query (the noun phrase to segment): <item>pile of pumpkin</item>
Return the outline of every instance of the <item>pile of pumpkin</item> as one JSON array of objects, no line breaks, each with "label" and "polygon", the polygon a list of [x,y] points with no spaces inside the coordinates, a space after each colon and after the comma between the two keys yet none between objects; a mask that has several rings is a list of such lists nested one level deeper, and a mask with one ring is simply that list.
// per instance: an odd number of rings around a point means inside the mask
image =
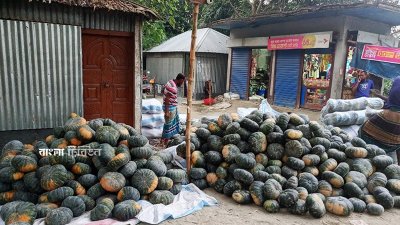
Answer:
[{"label": "pile of pumpkin", "polygon": [[[138,200],[145,199],[154,204],[162,203],[167,205],[173,202],[174,195],[180,192],[182,185],[187,183],[188,179],[185,171],[172,166],[173,155],[169,153],[154,151],[147,138],[141,135],[133,127],[120,123],[116,123],[109,119],[96,119],[88,121],[72,113],[64,126],[54,128],[54,135],[50,135],[43,141],[37,141],[32,144],[24,144],[18,141],[11,141],[2,148],[0,160],[0,202],[1,208],[0,215],[6,224],[32,224],[36,218],[45,218],[46,224],[62,225],[70,222],[73,218],[81,215],[86,211],[90,211],[90,219],[94,221],[105,219],[111,217],[123,221],[134,218],[141,210]],[[90,157],[90,152],[76,155],[67,153],[72,147],[85,151],[98,149],[99,154]],[[45,149],[62,149],[63,155],[55,154],[44,156]]]},{"label": "pile of pumpkin", "polygon": [[[190,174],[191,181],[200,188],[213,187],[216,191],[232,197],[238,204],[248,204],[253,202],[257,205],[264,207],[267,212],[273,213],[277,212],[282,208],[286,208],[290,213],[301,215],[308,213],[314,217],[319,218],[325,215],[327,211],[336,215],[349,216],[353,211],[361,213],[366,211],[373,215],[381,215],[387,209],[400,206],[400,166],[393,164],[392,158],[386,155],[384,150],[374,145],[367,144],[361,139],[356,137],[351,140],[347,133],[336,127],[323,127],[315,121],[310,122],[307,116],[302,115],[283,113],[276,118],[272,115],[263,114],[258,111],[254,112],[240,120],[235,114],[223,114],[216,120],[205,123],[194,123],[191,136],[192,163],[193,167]],[[177,147],[177,154],[184,158],[186,145],[182,144]],[[183,141],[183,136],[177,136],[171,143],[176,144]]]}]

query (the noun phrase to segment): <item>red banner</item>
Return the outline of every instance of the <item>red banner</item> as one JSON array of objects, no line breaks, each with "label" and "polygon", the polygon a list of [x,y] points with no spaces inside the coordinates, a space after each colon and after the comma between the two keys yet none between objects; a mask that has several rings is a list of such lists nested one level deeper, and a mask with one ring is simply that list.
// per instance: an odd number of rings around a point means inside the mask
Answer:
[{"label": "red banner", "polygon": [[369,60],[378,61],[396,64],[400,64],[400,48],[394,48],[378,46],[370,45],[364,45],[364,48],[362,54],[361,59]]}]

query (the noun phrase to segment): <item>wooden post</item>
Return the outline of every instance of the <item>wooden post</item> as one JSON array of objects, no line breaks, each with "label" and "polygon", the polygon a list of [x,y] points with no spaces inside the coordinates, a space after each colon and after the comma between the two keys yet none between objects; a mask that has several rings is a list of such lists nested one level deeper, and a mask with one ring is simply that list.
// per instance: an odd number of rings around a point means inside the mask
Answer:
[{"label": "wooden post", "polygon": [[187,102],[187,109],[186,132],[186,163],[187,171],[188,175],[189,175],[191,167],[191,147],[190,149],[191,144],[190,140],[191,118],[192,97],[193,91],[193,86],[194,68],[196,64],[195,62],[196,58],[195,53],[196,48],[197,28],[199,9],[199,3],[194,3],[193,18],[192,38],[191,43],[190,55],[190,59],[188,79]]}]

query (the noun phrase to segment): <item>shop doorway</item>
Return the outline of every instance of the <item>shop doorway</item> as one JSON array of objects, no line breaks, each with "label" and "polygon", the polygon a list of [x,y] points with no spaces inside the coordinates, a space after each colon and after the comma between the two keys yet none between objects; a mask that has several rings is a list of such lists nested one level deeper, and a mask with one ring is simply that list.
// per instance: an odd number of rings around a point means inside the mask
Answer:
[{"label": "shop doorway", "polygon": [[300,106],[304,108],[316,110],[321,110],[328,100],[330,96],[330,90],[332,74],[333,62],[333,54],[328,51],[324,50],[324,52],[318,52],[318,50],[307,50],[304,55],[302,81],[301,95],[300,102]]},{"label": "shop doorway", "polygon": [[249,89],[249,97],[256,95],[267,98],[268,88],[270,84],[271,66],[272,56],[271,52],[266,49],[252,49],[251,62],[250,66]]}]

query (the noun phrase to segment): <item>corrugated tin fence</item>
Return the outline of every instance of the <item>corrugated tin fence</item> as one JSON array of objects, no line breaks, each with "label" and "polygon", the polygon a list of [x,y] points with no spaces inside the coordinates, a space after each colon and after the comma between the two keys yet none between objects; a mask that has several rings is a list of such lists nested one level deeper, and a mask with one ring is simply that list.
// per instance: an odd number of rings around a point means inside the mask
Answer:
[{"label": "corrugated tin fence", "polygon": [[227,72],[227,65],[228,55],[224,54],[199,53],[198,53],[196,56],[197,67],[196,68],[196,80],[195,93],[194,97],[197,99],[203,99],[204,95],[203,94],[203,90],[206,80],[212,80],[213,96],[222,94],[226,92]]},{"label": "corrugated tin fence", "polygon": [[0,130],[34,129],[41,128],[49,128],[61,125],[70,112],[76,112],[82,115],[82,81],[81,28],[77,26],[4,20],[0,20],[0,126]]}]

